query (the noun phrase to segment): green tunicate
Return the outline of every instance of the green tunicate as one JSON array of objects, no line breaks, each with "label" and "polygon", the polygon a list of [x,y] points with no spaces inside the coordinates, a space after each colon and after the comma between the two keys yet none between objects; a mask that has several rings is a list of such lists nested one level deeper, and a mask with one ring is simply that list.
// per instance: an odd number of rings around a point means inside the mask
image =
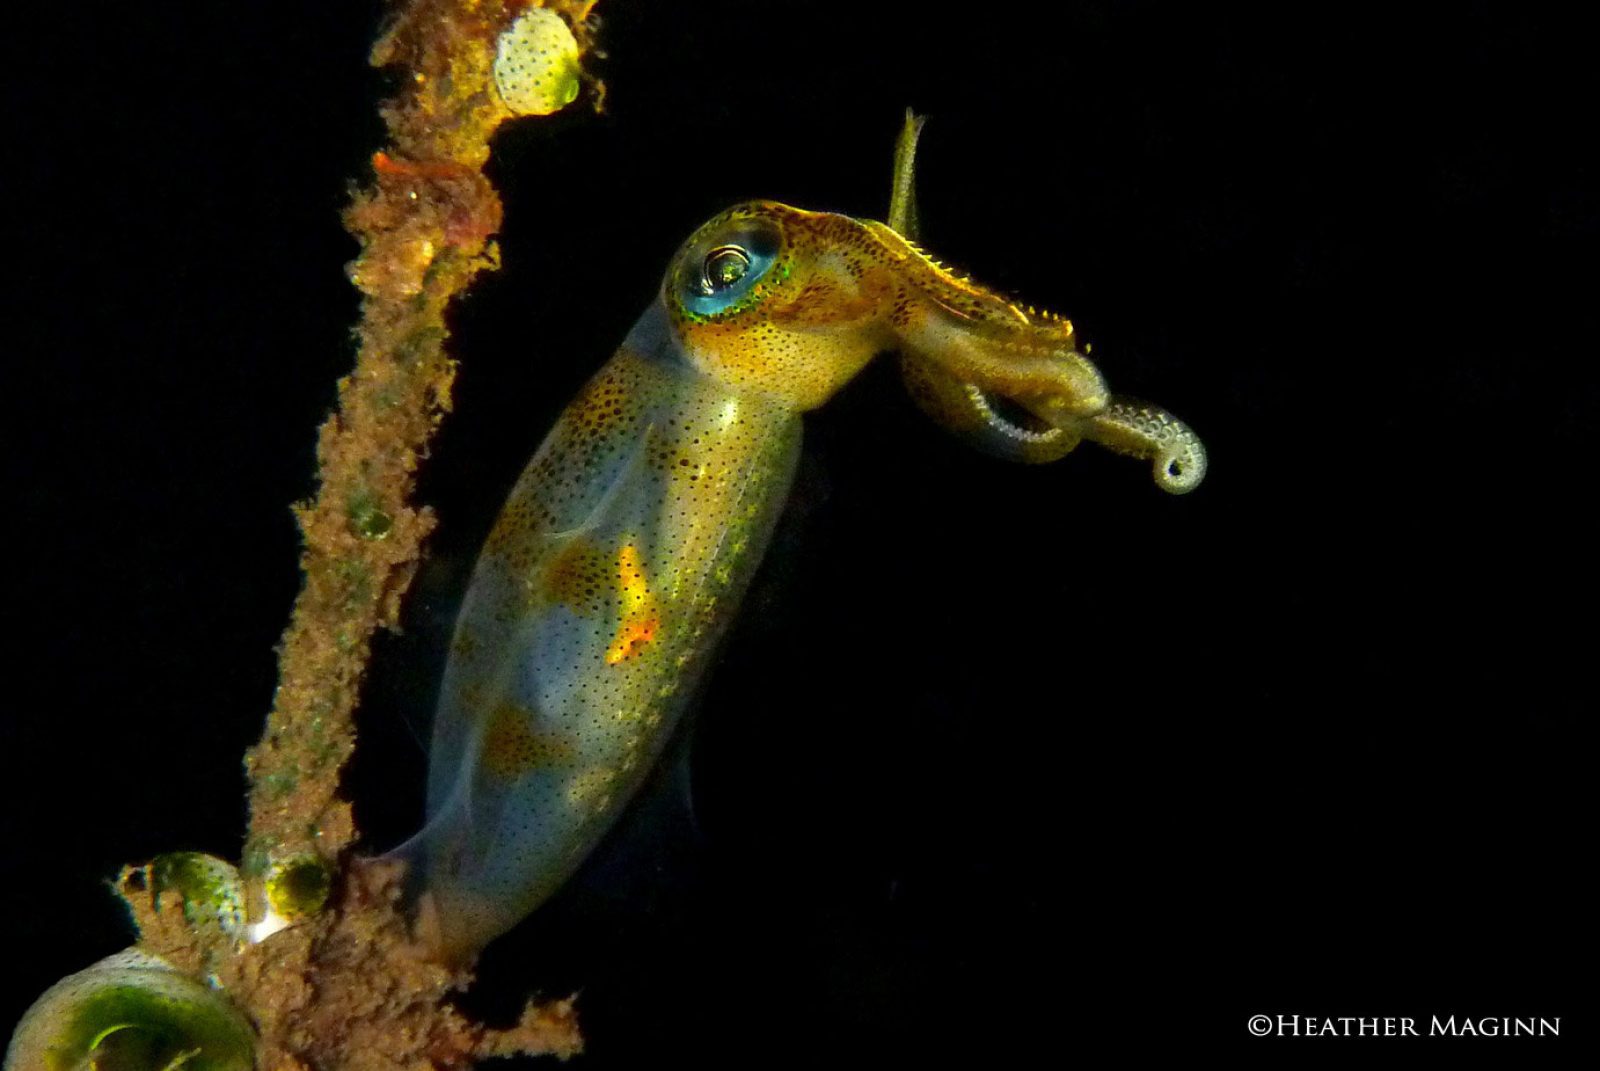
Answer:
[{"label": "green tunicate", "polygon": [[269,903],[276,913],[288,919],[302,918],[316,913],[324,906],[331,888],[331,873],[327,865],[319,859],[307,857],[276,865],[266,880],[266,890]]},{"label": "green tunicate", "polygon": [[393,525],[393,519],[386,513],[377,509],[372,509],[354,518],[357,532],[364,538],[372,540],[379,540],[384,538],[391,532]]},{"label": "green tunicate", "polygon": [[155,893],[175,892],[181,897],[184,914],[191,922],[214,920],[228,933],[237,934],[242,931],[244,917],[242,892],[237,870],[226,861],[199,852],[173,852],[156,857],[149,865],[150,882]]},{"label": "green tunicate", "polygon": [[370,492],[363,490],[352,494],[347,504],[347,514],[352,532],[364,539],[375,541],[386,538],[392,531],[394,522],[392,516],[380,508]]},{"label": "green tunicate", "polygon": [[7,1051],[4,1071],[231,1071],[249,1071],[253,1066],[254,1034],[247,1020],[224,995],[154,957],[130,949],[62,980],[45,992],[23,1017]]}]

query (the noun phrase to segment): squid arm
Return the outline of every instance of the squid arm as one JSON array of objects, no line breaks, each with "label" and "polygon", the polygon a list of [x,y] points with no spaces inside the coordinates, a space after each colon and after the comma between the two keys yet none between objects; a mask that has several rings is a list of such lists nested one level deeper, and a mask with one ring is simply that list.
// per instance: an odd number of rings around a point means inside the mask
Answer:
[{"label": "squid arm", "polygon": [[[1011,461],[1054,462],[1086,439],[1114,451],[1152,462],[1154,480],[1166,492],[1185,493],[1200,485],[1207,465],[1203,444],[1188,426],[1160,407],[1123,396],[1108,395],[1097,370],[1078,349],[1071,321],[1008,302],[931,262],[948,300],[930,292],[934,307],[945,309],[950,320],[931,314],[902,338],[901,372],[912,397],[929,416],[983,450]],[[908,110],[896,146],[888,227],[903,237],[909,256],[926,256],[914,245],[920,230],[914,183],[916,149],[925,120]]]}]

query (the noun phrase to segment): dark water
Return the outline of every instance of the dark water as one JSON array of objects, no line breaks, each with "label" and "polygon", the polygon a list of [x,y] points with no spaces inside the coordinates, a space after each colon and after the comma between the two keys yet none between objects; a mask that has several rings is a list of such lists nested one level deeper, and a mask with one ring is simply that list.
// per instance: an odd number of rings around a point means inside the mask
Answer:
[{"label": "dark water", "polygon": [[[488,953],[474,1008],[507,1017],[527,991],[580,992],[592,1067],[634,1066],[649,1057],[831,1066],[846,1052],[987,1066],[1029,1053],[1197,1054],[1295,1064],[1312,1055],[1563,1061],[1594,1022],[1575,989],[1580,947],[1578,860],[1593,844],[1579,813],[1595,591],[1590,496],[1596,380],[1594,77],[1577,29],[1522,7],[1465,4],[1435,16],[1341,6],[1268,16],[1229,5],[1061,4],[1044,17],[996,5],[933,18],[926,6],[607,3],[608,110],[503,131],[492,170],[506,195],[505,266],[457,310],[458,400],[423,482],[443,521],[400,635],[381,642],[349,784],[375,849],[398,842],[420,822],[424,740],[443,647],[466,572],[507,488],[561,406],[644,309],[677,242],[724,205],[754,196],[870,217],[885,212],[891,146],[905,105],[930,115],[919,172],[927,246],[980,279],[1074,318],[1113,389],[1155,399],[1192,423],[1210,447],[1212,473],[1191,497],[1162,496],[1140,465],[1087,448],[1048,468],[1013,467],[972,454],[912,409],[886,361],[812,419],[797,501],[706,692],[692,738],[693,824],[669,785],[643,804],[567,892]],[[102,884],[122,862],[185,846],[236,857],[244,815],[239,758],[271,700],[274,644],[298,582],[289,502],[310,493],[312,433],[349,361],[355,298],[339,269],[355,253],[335,214],[379,135],[371,108],[385,81],[362,66],[377,7],[179,4],[119,17],[68,10],[11,39],[8,336],[12,607],[5,711],[1,934],[11,948],[0,1031],[52,980],[124,945],[129,932]],[[1563,1017],[1561,1039],[1253,1039],[1245,1025],[1253,1015]]]}]

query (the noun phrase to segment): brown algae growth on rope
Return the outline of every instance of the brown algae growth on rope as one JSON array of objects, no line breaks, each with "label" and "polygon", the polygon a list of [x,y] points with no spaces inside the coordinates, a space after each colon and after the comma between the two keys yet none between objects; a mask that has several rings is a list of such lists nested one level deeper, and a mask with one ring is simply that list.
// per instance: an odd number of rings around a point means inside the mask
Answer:
[{"label": "brown algae growth on rope", "polygon": [[[586,83],[597,109],[605,88],[580,68],[593,45],[592,0],[413,0],[395,5],[370,61],[400,73],[402,90],[380,106],[389,142],[372,156],[372,180],[354,192],[343,222],[362,248],[347,274],[362,296],[355,369],[338,383],[338,407],[318,432],[318,493],[294,509],[303,537],[303,585],[279,648],[279,683],[263,737],[245,758],[250,782],[250,825],[240,867],[197,853],[174,853],[123,871],[116,884],[141,932],[137,952],[114,957],[51,990],[30,1012],[26,1039],[8,1051],[5,1071],[98,1066],[108,1060],[134,1071],[242,1067],[240,1023],[255,1032],[254,1066],[265,1071],[455,1069],[497,1055],[579,1052],[582,1046],[570,1000],[529,1006],[516,1026],[495,1032],[468,1021],[443,1001],[471,975],[425,961],[397,908],[400,874],[390,865],[346,865],[358,832],[338,781],[355,744],[353,717],[375,630],[394,627],[434,516],[412,500],[416,471],[449,404],[455,362],[445,352],[447,310],[481,272],[497,268],[501,202],[483,173],[492,133],[506,119],[555,111],[575,100]],[[103,979],[148,998],[107,1001]]]}]

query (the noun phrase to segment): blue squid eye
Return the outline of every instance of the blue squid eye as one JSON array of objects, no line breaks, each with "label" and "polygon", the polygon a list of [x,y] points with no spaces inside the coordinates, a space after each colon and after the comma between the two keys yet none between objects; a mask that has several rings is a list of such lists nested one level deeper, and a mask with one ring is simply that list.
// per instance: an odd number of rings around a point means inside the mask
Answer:
[{"label": "blue squid eye", "polygon": [[757,285],[768,273],[777,259],[779,236],[767,227],[748,225],[718,234],[715,243],[695,243],[681,265],[679,277],[679,297],[685,310],[696,317],[712,317],[740,310],[758,297]]}]

